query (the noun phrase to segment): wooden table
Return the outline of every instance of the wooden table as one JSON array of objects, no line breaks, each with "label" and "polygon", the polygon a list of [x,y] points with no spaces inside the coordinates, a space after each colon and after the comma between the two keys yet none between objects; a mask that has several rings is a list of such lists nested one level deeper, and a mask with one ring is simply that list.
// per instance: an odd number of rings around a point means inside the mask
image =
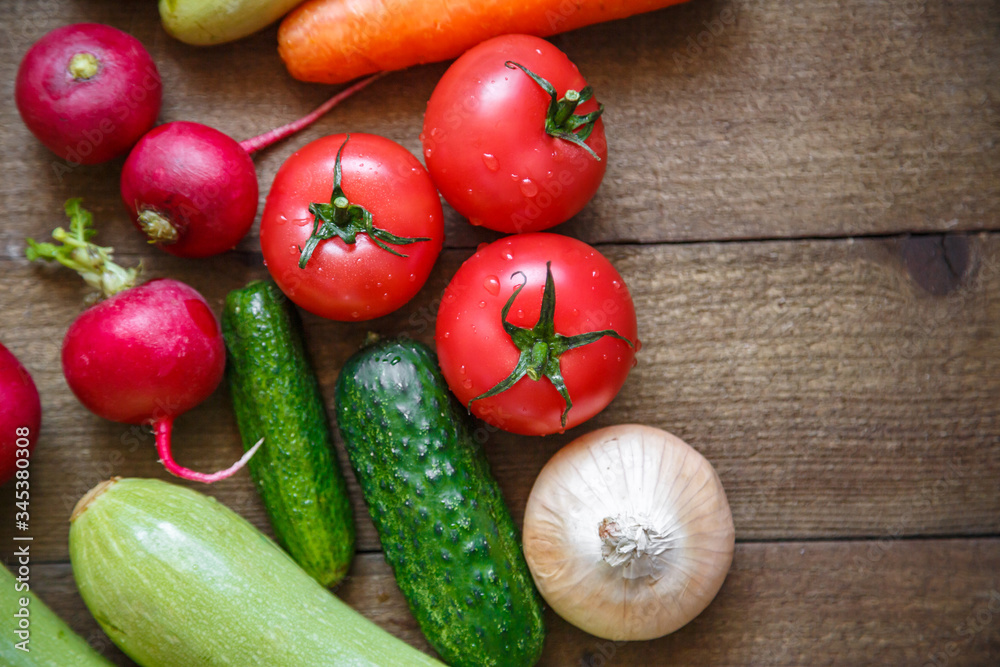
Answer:
[{"label": "wooden table", "polygon": [[[486,443],[491,462],[518,521],[536,472],[559,447],[589,428],[623,422],[648,423],[674,432],[699,449],[718,468],[733,508],[738,541],[733,568],[716,601],[689,626],[659,641],[627,644],[596,640],[550,614],[544,665],[994,665],[1000,663],[1000,133],[1000,6],[993,0],[882,3],[859,0],[765,3],[742,0],[696,0],[690,4],[553,38],[590,80],[605,103],[611,157],[605,181],[593,203],[558,231],[592,242],[616,264],[635,296],[644,348],[619,398],[592,422],[562,436],[528,439],[497,433]],[[3,22],[0,211],[0,338],[31,370],[43,396],[44,426],[32,469],[33,588],[77,630],[114,661],[130,664],[100,632],[75,591],[67,556],[67,520],[73,504],[90,486],[111,475],[163,477],[148,433],[94,417],[79,405],[61,377],[59,358],[62,335],[81,307],[84,290],[74,276],[24,260],[24,240],[62,224],[62,201],[80,195],[124,263],[143,262],[149,276],[175,276],[202,290],[218,313],[226,292],[264,274],[255,230],[234,252],[208,260],[178,260],[149,247],[129,225],[117,194],[121,162],[66,169],[23,128],[11,99],[16,64],[31,42],[58,25],[80,21],[106,22],[133,33],[150,48],[166,83],[162,120],[202,121],[242,139],[298,116],[326,98],[334,89],[290,80],[276,55],[274,29],[230,45],[202,51],[173,41],[159,27],[155,3],[112,0],[15,2]],[[280,163],[300,144],[336,130],[369,131],[390,137],[416,153],[424,105],[446,64],[389,75],[302,135],[256,156],[263,197]],[[474,246],[497,236],[474,228],[448,210],[446,248],[423,293],[403,310],[365,327],[306,318],[307,336],[328,401],[339,367],[370,329],[431,341],[437,296]],[[360,547],[350,579],[337,593],[386,629],[423,648],[428,648],[398,593],[352,479]],[[241,451],[227,395],[222,390],[176,425],[176,457],[194,469],[215,470],[233,461]],[[266,531],[264,510],[243,473],[208,490]],[[4,560],[12,554],[13,489],[0,490],[0,542]]]}]

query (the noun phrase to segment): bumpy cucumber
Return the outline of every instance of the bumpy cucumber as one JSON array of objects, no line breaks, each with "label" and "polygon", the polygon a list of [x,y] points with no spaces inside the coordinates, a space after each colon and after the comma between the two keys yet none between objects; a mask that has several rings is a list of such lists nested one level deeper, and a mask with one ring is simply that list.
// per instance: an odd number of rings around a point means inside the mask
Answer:
[{"label": "bumpy cucumber", "polygon": [[222,324],[228,355],[227,378],[244,447],[248,449],[263,437],[264,443],[247,465],[265,505],[277,540],[303,568],[325,586],[332,586],[345,576],[354,552],[355,530],[345,481],[334,454],[330,428],[316,376],[306,355],[298,315],[291,304],[273,283],[255,282],[228,294]]},{"label": "bumpy cucumber", "polygon": [[[28,589],[30,580],[19,581],[4,567],[0,566],[0,633],[0,664],[11,667],[113,667],[111,663],[99,654],[78,635],[73,632],[58,616]],[[28,605],[20,604],[26,600]]]},{"label": "bumpy cucumber", "polygon": [[428,641],[449,664],[456,666],[525,666],[534,664],[540,656],[545,634],[540,603],[523,556],[517,530],[482,451],[470,433],[467,415],[451,395],[431,350],[415,340],[378,342],[356,353],[344,364],[335,391],[338,424],[351,462],[395,577]]},{"label": "bumpy cucumber", "polygon": [[101,483],[79,501],[71,518],[69,545],[74,575],[83,600],[113,642],[143,667],[260,666],[279,667],[443,667],[440,663],[389,634],[347,606],[306,573],[273,542],[220,502],[189,489],[152,479],[116,479]]}]

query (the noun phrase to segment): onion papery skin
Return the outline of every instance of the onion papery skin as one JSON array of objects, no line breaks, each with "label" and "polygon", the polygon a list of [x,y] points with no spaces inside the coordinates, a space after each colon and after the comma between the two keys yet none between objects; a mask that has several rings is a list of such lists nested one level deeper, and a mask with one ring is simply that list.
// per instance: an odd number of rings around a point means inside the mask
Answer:
[{"label": "onion papery skin", "polygon": [[[717,594],[732,563],[736,536],[730,508],[717,472],[703,456],[680,439],[658,428],[632,424],[607,427],[581,436],[559,451],[542,469],[527,501],[523,534],[525,557],[542,598],[566,621],[598,637],[613,640],[649,640],[674,632],[702,612]],[[606,561],[601,529],[615,519],[640,520],[651,528],[654,537],[642,563],[614,567]]]}]

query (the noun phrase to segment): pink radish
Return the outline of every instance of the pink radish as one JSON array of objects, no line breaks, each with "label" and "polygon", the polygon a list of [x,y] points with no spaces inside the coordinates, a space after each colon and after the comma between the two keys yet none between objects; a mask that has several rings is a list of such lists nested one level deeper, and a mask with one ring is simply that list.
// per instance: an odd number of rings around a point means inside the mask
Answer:
[{"label": "pink radish", "polygon": [[135,225],[154,243],[170,254],[185,257],[204,257],[221,253],[235,246],[251,228],[258,206],[258,182],[251,154],[295,133],[311,124],[343,100],[372,82],[377,75],[361,81],[342,91],[305,117],[259,136],[240,142],[217,130],[201,124],[181,121],[168,123],[149,132],[136,145],[126,160],[121,179],[122,199]]},{"label": "pink radish", "polygon": [[68,385],[85,407],[103,418],[128,423],[153,425],[157,450],[166,470],[179,477],[209,483],[230,476],[243,466],[256,449],[252,449],[230,468],[208,475],[178,465],[171,455],[171,433],[174,419],[204,401],[222,381],[225,364],[225,350],[219,322],[204,299],[195,289],[173,279],[158,279],[136,286],[137,270],[125,269],[112,262],[112,250],[88,242],[93,233],[92,216],[80,206],[80,199],[70,199],[65,206],[72,223],[69,232],[59,227],[52,235],[62,246],[28,240],[27,258],[57,261],[78,271],[89,284],[100,288],[106,299],[88,309],[75,320],[67,332],[62,349],[62,366]]},{"label": "pink radish", "polygon": [[17,460],[22,459],[28,460],[36,445],[41,419],[41,408],[38,392],[30,375],[13,354],[0,343],[0,486],[15,476],[18,467]]},{"label": "pink radish", "polygon": [[160,111],[162,96],[161,79],[153,60],[140,42],[129,34],[106,25],[84,23],[66,26],[49,32],[31,47],[20,64],[15,85],[15,101],[25,124],[40,141],[60,157],[76,164],[97,164],[124,154],[154,123]]}]

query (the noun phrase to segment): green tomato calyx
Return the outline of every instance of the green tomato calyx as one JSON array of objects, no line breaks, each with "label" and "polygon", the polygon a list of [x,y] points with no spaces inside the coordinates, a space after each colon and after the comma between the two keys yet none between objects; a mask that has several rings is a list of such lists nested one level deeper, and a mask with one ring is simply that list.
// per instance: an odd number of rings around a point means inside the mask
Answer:
[{"label": "green tomato calyx", "polygon": [[363,206],[350,203],[342,188],[342,153],[350,137],[349,133],[338,151],[335,162],[333,188],[329,203],[311,203],[308,210],[314,217],[312,232],[304,247],[300,248],[299,268],[304,269],[320,241],[331,239],[335,236],[340,238],[347,244],[355,244],[358,233],[365,233],[380,248],[403,259],[409,256],[392,249],[386,244],[403,245],[432,240],[427,237],[400,237],[374,225],[372,214]]},{"label": "green tomato calyx", "polygon": [[545,130],[548,135],[574,143],[584,149],[595,159],[602,160],[593,149],[585,143],[593,131],[595,123],[605,110],[603,104],[598,104],[598,110],[582,115],[574,113],[578,105],[590,100],[593,96],[593,90],[589,85],[578,91],[570,88],[561,99],[559,98],[554,86],[547,80],[520,64],[513,61],[506,61],[505,66],[510,69],[518,68],[526,74],[548,94],[551,100],[546,115]]},{"label": "green tomato calyx", "polygon": [[508,377],[484,393],[470,400],[467,408],[475,401],[497,395],[511,388],[521,379],[526,376],[534,382],[546,377],[565,400],[565,407],[561,416],[561,426],[566,427],[568,413],[572,406],[572,401],[561,373],[560,358],[566,351],[587,345],[607,336],[618,339],[634,347],[631,341],[611,329],[589,332],[571,336],[565,336],[555,331],[554,318],[556,293],[549,260],[546,264],[546,277],[538,322],[530,329],[519,327],[507,321],[507,317],[515,300],[527,283],[527,278],[523,272],[515,272],[511,277],[519,275],[525,280],[514,291],[502,309],[501,318],[503,328],[520,351],[518,362]]}]

